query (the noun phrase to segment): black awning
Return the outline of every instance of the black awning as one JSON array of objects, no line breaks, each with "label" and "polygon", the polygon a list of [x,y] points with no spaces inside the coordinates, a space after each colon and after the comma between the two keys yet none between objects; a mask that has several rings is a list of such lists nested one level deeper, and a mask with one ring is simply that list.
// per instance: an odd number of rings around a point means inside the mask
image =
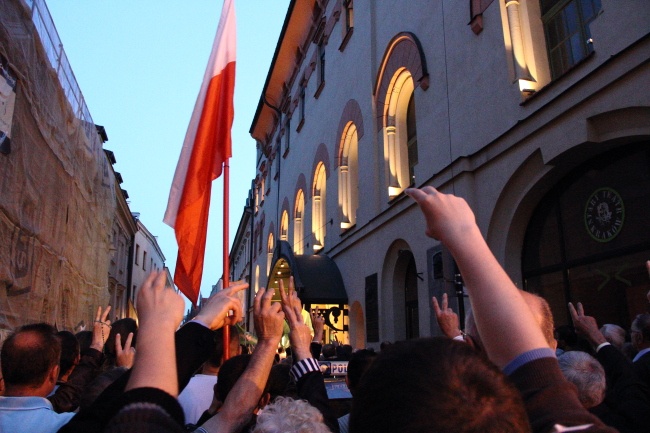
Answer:
[{"label": "black awning", "polygon": [[[301,255],[295,256],[288,242],[284,241],[279,241],[275,249],[272,261],[272,273],[276,273],[282,278],[288,278],[289,274],[293,275],[295,287],[301,301],[307,304],[325,303],[330,304],[347,304],[348,299],[340,272],[335,262],[329,257],[323,254],[313,255]],[[278,262],[286,262],[289,268],[284,272],[279,270]]]}]

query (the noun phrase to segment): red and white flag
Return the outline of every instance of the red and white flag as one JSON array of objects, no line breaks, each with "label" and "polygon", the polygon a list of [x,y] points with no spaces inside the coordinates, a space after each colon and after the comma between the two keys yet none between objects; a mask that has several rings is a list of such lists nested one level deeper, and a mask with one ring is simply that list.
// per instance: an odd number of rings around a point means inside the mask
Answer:
[{"label": "red and white flag", "polygon": [[168,204],[163,221],[174,229],[178,245],[178,252],[174,281],[178,288],[196,305],[199,295],[203,269],[212,181],[221,175],[223,163],[231,157],[231,130],[234,114],[233,100],[235,80],[236,28],[234,6],[234,0],[224,0],[221,16],[209,61],[184,141],[183,146],[171,188]]}]

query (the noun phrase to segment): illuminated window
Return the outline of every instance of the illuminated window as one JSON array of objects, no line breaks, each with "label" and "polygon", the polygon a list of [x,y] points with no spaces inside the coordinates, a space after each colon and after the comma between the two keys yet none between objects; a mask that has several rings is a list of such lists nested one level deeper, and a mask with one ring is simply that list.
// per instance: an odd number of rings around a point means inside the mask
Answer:
[{"label": "illuminated window", "polygon": [[282,214],[281,220],[280,233],[280,240],[283,241],[288,241],[288,226],[289,222],[288,213],[285,209]]},{"label": "illuminated window", "polygon": [[324,164],[321,161],[316,168],[312,193],[312,231],[314,238],[314,243],[313,248],[315,252],[323,248],[325,239],[326,225],[326,172]]},{"label": "illuminated window", "polygon": [[386,97],[387,110],[384,116],[384,136],[385,150],[388,160],[389,177],[388,194],[390,199],[396,197],[407,187],[413,184],[415,176],[414,168],[417,163],[417,137],[415,124],[414,85],[412,77],[409,71],[403,68],[394,75]]},{"label": "illuminated window", "polygon": [[296,200],[294,214],[294,240],[293,244],[294,254],[298,255],[303,253],[303,226],[304,204],[304,195],[302,190],[299,190],[296,196]]},{"label": "illuminated window", "polygon": [[414,99],[414,96],[412,92],[407,109],[407,149],[409,172],[409,185],[411,186],[415,184],[415,175],[414,168],[418,161],[417,134]]},{"label": "illuminated window", "polygon": [[341,138],[339,172],[339,204],[341,212],[341,229],[345,230],[352,226],[356,223],[356,214],[358,206],[358,139],[357,128],[354,123],[350,122],[346,128]]},{"label": "illuminated window", "polygon": [[274,246],[274,238],[273,233],[269,233],[268,239],[267,242],[267,270],[266,272],[268,277],[271,268],[271,264],[273,256]]},{"label": "illuminated window", "polygon": [[589,25],[597,16],[601,8],[601,0],[540,0],[540,4],[552,78],[555,79],[563,74],[576,64],[593,52],[593,47]]}]

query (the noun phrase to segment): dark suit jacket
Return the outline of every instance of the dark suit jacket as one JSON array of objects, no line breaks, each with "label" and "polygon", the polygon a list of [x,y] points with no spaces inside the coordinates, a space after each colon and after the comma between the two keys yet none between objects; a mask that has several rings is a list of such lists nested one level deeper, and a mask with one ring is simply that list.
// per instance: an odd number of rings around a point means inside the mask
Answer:
[{"label": "dark suit jacket", "polygon": [[595,356],[604,368],[606,374],[607,388],[605,400],[602,404],[590,411],[597,415],[608,425],[618,428],[621,433],[646,432],[650,423],[650,401],[648,390],[635,373],[632,363],[615,346],[608,345],[601,348]]},{"label": "dark suit jacket", "polygon": [[650,352],[647,352],[640,358],[635,362],[633,364],[635,372],[638,378],[650,389]]}]

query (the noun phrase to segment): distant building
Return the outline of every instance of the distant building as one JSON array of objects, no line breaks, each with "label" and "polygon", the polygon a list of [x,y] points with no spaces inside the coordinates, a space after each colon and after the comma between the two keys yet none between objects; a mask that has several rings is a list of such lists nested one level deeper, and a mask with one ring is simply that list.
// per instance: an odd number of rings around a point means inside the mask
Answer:
[{"label": "distant building", "polygon": [[170,287],[175,287],[173,283],[169,269],[165,265],[165,257],[157,241],[156,236],[152,235],[140,219],[140,213],[133,213],[133,217],[137,226],[137,230],[134,237],[132,253],[131,272],[131,282],[130,299],[133,305],[137,308],[137,296],[147,276],[153,271],[164,270],[167,275],[167,280]]},{"label": "distant building", "polygon": [[456,268],[448,252],[436,241],[425,236],[422,213],[404,193],[404,188],[429,186],[464,197],[475,212],[477,221],[493,252],[519,287],[542,295],[550,302],[557,325],[568,323],[567,301],[582,301],[599,321],[628,327],[634,315],[646,309],[647,273],[643,266],[650,253],[650,141],[650,10],[646,0],[441,1],[291,0],[287,14],[250,131],[257,144],[252,233],[252,290],[294,276],[305,307],[318,309],[328,317],[327,338],[348,341],[356,347],[440,333],[429,302],[432,296],[451,295],[457,309],[454,287]]},{"label": "distant building", "polygon": [[[111,309],[110,318],[114,320],[132,316],[133,305],[129,303],[128,292],[130,273],[130,256],[134,237],[138,228],[127,203],[128,193],[121,188],[122,180],[121,174],[112,170],[115,178],[116,212],[113,224],[111,239],[109,275],[108,282],[109,302]],[[105,150],[106,156],[111,164],[111,170],[116,161],[113,151]],[[104,131],[104,138],[108,139]]]},{"label": "distant building", "polygon": [[[230,281],[236,281],[243,280],[250,284],[254,281],[259,281],[259,277],[251,280],[252,253],[251,249],[252,245],[252,226],[253,218],[252,197],[249,197],[241,217],[235,237],[233,241],[229,256],[230,262]],[[246,330],[252,330],[253,319],[252,312],[252,300],[258,288],[251,286],[251,290],[248,290],[244,295],[243,306],[245,313],[245,323],[249,326]],[[213,292],[216,286],[214,285]]]}]

